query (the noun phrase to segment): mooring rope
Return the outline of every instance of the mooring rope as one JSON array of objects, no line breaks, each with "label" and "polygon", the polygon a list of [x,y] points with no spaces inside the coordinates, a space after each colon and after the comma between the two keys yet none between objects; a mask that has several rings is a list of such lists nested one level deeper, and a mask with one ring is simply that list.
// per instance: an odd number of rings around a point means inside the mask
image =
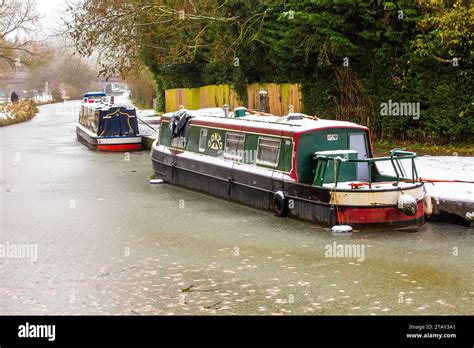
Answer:
[{"label": "mooring rope", "polygon": [[[434,185],[436,183],[461,183],[474,184],[474,181],[456,180],[431,179],[427,179],[419,177],[418,180],[414,181],[409,179],[404,179],[400,180],[400,182],[409,183],[413,183],[417,182],[424,183],[430,183]],[[364,186],[369,186],[369,182],[353,182],[348,184],[351,186],[351,189],[357,189]],[[394,182],[389,181],[385,181],[383,182],[373,182],[370,184],[375,185],[379,184],[377,185],[390,184]]]},{"label": "mooring rope", "polygon": [[151,126],[146,122],[141,119],[137,116],[135,117],[141,122],[147,126],[155,132],[157,132],[157,130]]},{"label": "mooring rope", "polygon": [[421,177],[417,180],[424,183],[433,183],[431,184],[438,183],[463,183],[474,184],[474,181],[459,180],[455,180],[433,179],[429,179],[421,178]]}]

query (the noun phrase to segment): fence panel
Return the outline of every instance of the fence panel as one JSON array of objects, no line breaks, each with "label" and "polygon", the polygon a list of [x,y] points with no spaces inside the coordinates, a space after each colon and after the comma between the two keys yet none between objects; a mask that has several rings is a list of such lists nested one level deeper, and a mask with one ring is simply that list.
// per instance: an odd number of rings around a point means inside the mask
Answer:
[{"label": "fence panel", "polygon": [[[165,112],[171,112],[176,111],[183,107],[189,109],[194,109],[210,107],[221,107],[225,104],[230,105],[231,110],[243,104],[239,99],[230,85],[209,85],[204,87],[170,89],[165,91]],[[267,91],[269,100],[268,99],[269,112],[276,115],[287,115],[291,105],[293,112],[301,112],[302,108],[300,88],[298,84],[272,84],[274,83],[263,84],[255,83],[247,86],[248,100],[247,108],[254,110],[259,110],[259,91],[263,90]]]}]

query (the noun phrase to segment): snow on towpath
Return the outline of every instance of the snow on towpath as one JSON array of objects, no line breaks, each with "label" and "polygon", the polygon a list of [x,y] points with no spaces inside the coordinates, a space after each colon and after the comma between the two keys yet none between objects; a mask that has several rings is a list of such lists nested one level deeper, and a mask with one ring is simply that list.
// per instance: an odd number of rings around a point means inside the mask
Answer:
[{"label": "snow on towpath", "polygon": [[[421,156],[416,159],[416,166],[419,176],[424,179],[433,180],[457,180],[470,181],[474,182],[474,157],[444,156]],[[474,210],[474,184],[464,183],[425,183],[426,192],[432,197],[465,202],[471,202]],[[390,162],[379,162],[377,165],[381,170],[390,172],[391,166]]]},{"label": "snow on towpath", "polygon": [[[461,180],[474,182],[474,157],[442,156],[424,156],[417,158],[416,163],[419,176],[424,179],[443,180]],[[453,199],[459,201],[470,201],[474,204],[474,184],[464,183],[426,183],[425,186],[428,193],[433,197]]]},{"label": "snow on towpath", "polygon": [[[157,134],[156,117],[156,111],[152,109],[140,109],[134,105],[131,101],[128,92],[123,94],[115,97],[115,103],[128,106],[133,106],[137,109],[137,115],[140,120],[147,122],[149,126],[145,125],[139,121],[139,130],[141,135],[153,138],[156,138]],[[150,128],[151,126],[155,131]]]},{"label": "snow on towpath", "polygon": [[[2,111],[0,108],[0,119],[8,120],[9,119],[13,119],[15,118],[10,112]],[[0,106],[1,108],[1,104]]]}]

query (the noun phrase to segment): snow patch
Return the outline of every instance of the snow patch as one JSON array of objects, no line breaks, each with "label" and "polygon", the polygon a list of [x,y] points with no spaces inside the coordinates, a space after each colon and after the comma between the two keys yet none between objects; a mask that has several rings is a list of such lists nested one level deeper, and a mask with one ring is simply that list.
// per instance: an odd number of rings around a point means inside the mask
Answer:
[{"label": "snow patch", "polygon": [[401,194],[398,199],[398,208],[402,208],[405,204],[416,204],[416,199],[413,197],[407,194]]},{"label": "snow patch", "polygon": [[[422,179],[441,180],[451,180],[474,181],[474,157],[446,156],[423,156],[417,158],[415,161],[418,174]],[[455,183],[425,183],[425,189],[428,194],[435,199],[451,199],[457,201],[474,202],[474,184],[453,182]],[[377,167],[385,173],[390,174],[394,173],[390,162],[377,162]],[[408,173],[410,172],[409,168],[406,168]],[[406,166],[405,162],[402,163]]]},{"label": "snow patch", "polygon": [[347,225],[336,225],[331,228],[332,233],[351,233],[353,229],[352,228],[351,226]]},{"label": "snow patch", "polygon": [[161,179],[150,179],[149,182],[151,184],[162,184],[164,181]]},{"label": "snow patch", "polygon": [[278,191],[274,193],[276,194],[275,195],[279,196],[283,201],[285,198],[284,193],[282,191]]},{"label": "snow patch", "polygon": [[406,194],[402,193],[399,197],[397,201],[397,205],[398,209],[408,216],[412,216],[416,214],[417,210],[417,202],[415,198],[408,194]]},{"label": "snow patch", "polygon": [[14,117],[11,113],[5,112],[0,112],[0,119],[8,120],[9,119],[14,119]]}]

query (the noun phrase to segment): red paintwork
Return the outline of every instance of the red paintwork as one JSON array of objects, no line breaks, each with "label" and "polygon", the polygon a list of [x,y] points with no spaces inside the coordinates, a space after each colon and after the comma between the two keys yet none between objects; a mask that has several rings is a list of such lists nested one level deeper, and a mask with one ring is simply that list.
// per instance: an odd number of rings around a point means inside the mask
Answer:
[{"label": "red paintwork", "polygon": [[288,131],[270,129],[253,127],[227,124],[202,121],[193,120],[192,123],[194,125],[204,126],[212,128],[219,127],[227,130],[231,130],[243,132],[260,133],[278,136],[282,136],[291,137],[293,133]]},{"label": "red paintwork", "polygon": [[408,216],[403,213],[395,206],[379,208],[379,207],[339,207],[337,210],[338,222],[346,224],[359,224],[382,223],[393,223],[421,219],[424,214],[424,205],[423,200],[418,202],[418,208],[417,213],[413,216]]},{"label": "red paintwork", "polygon": [[318,130],[334,129],[343,128],[350,129],[367,130],[365,131],[369,130],[367,127],[355,124],[350,126],[344,125],[336,126],[316,127],[308,129],[306,129],[302,131],[295,131],[295,133],[303,134],[305,133],[312,132]]},{"label": "red paintwork", "polygon": [[107,144],[97,145],[97,150],[106,151],[116,152],[131,151],[135,151],[142,150],[142,145],[139,143],[132,143],[130,144]]},{"label": "red paintwork", "polygon": [[300,134],[296,132],[293,136],[293,141],[294,145],[292,157],[292,168],[289,176],[297,182],[299,182],[297,167],[297,157]]},{"label": "red paintwork", "polygon": [[[295,126],[295,130],[290,131],[262,128],[247,126],[227,124],[226,123],[208,122],[200,120],[192,120],[192,125],[197,125],[209,127],[217,127],[230,130],[242,131],[256,133],[262,133],[271,135],[291,137],[295,134],[301,134],[317,130],[321,130],[341,128],[364,130],[368,131],[369,129],[367,127],[355,124],[350,126],[346,125],[334,126],[318,127],[308,128],[310,129],[298,130]],[[163,115],[162,120],[169,122],[170,118]]]}]

